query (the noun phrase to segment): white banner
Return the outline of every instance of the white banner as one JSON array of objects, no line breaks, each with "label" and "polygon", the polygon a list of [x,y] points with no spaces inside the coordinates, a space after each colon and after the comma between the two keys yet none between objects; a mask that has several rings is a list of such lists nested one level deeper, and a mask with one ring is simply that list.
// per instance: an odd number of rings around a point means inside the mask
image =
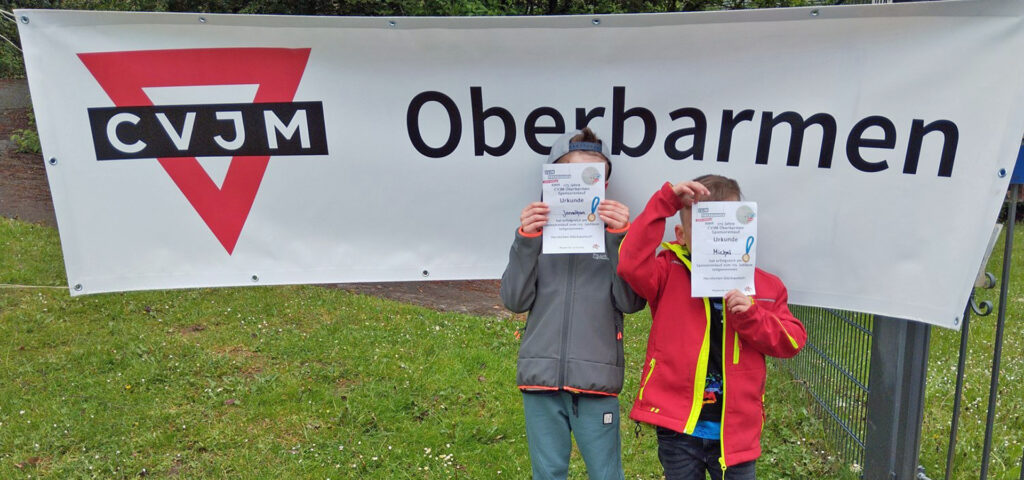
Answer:
[{"label": "white banner", "polygon": [[625,202],[635,216],[658,186],[712,172],[735,178],[759,210],[758,265],[781,276],[794,303],[845,308],[957,327],[998,211],[1024,129],[1024,1],[990,0],[654,15],[487,18],[325,18],[192,14],[152,14],[21,10],[16,12],[72,295],[110,291],[232,285],[497,278],[502,272],[522,207],[540,198],[539,166],[558,133],[587,124],[614,147],[615,159],[607,197]]}]

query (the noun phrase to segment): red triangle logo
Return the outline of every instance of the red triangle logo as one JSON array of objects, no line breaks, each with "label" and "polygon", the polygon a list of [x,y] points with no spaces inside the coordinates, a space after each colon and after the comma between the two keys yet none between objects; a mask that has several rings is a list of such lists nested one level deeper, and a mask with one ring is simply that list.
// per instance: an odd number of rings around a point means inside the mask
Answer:
[{"label": "red triangle logo", "polygon": [[[83,53],[77,55],[117,107],[153,105],[142,88],[159,87],[258,84],[254,103],[292,102],[308,60],[310,49],[260,48],[217,48],[93,53]],[[236,156],[231,159],[222,187],[218,187],[194,157],[176,158],[159,158],[158,161],[228,253],[232,253],[253,204],[269,160],[269,156]]]}]

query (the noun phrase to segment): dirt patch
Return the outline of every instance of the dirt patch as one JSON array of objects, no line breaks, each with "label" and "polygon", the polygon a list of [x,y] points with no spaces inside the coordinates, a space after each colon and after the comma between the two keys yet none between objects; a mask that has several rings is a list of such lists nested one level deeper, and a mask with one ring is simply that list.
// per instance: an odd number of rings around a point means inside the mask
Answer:
[{"label": "dirt patch", "polygon": [[180,332],[183,335],[187,335],[197,333],[206,330],[206,326],[200,324],[196,324],[181,329]]},{"label": "dirt patch", "polygon": [[18,108],[26,108],[30,107],[30,100],[28,82],[24,79],[0,79],[0,110],[4,110]]},{"label": "dirt patch", "polygon": [[463,313],[480,316],[508,316],[512,314],[502,306],[499,294],[500,282],[496,280],[474,280],[472,281],[443,281],[339,284],[330,286],[353,292],[423,306],[439,311]]},{"label": "dirt patch", "polygon": [[251,358],[258,357],[259,354],[242,345],[231,345],[229,346],[224,346],[214,347],[213,350],[216,353],[240,359],[243,358]]},{"label": "dirt patch", "polygon": [[43,160],[40,155],[15,152],[16,145],[9,141],[11,135],[17,130],[28,127],[28,109],[21,108],[0,111],[0,215],[33,223],[39,223],[51,226],[57,226]]},{"label": "dirt patch", "polygon": [[[335,389],[340,392],[344,392],[348,390],[353,387],[362,383],[360,380],[342,377],[335,381]],[[342,396],[343,400],[346,397]]]},{"label": "dirt patch", "polygon": [[16,463],[15,467],[19,469],[25,469],[29,467],[37,467],[41,468],[48,462],[48,458],[34,456],[28,458],[21,462]]},{"label": "dirt patch", "polygon": [[243,376],[249,378],[255,377],[263,372],[263,367],[255,364],[243,365],[239,370],[239,373]]},{"label": "dirt patch", "polygon": [[179,476],[183,467],[183,463],[180,458],[176,458],[171,466],[167,472],[167,476],[175,477]]}]

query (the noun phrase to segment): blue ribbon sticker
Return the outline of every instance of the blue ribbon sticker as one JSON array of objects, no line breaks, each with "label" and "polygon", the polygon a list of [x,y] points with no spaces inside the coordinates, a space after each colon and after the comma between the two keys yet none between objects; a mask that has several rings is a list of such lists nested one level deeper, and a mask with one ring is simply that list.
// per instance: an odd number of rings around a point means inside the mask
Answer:
[{"label": "blue ribbon sticker", "polygon": [[748,236],[748,238],[746,241],[746,254],[749,255],[751,249],[754,243],[754,237],[752,236]]}]

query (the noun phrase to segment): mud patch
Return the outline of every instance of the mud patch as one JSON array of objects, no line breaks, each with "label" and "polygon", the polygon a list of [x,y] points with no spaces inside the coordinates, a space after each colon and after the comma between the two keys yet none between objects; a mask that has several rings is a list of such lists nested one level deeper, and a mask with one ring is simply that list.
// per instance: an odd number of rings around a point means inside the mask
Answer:
[{"label": "mud patch", "polygon": [[180,333],[183,335],[188,335],[197,333],[206,330],[206,326],[200,324],[196,324],[180,329]]},{"label": "mud patch", "polygon": [[21,109],[0,110],[0,215],[33,223],[56,226],[56,221],[46,175],[46,168],[40,155],[15,152],[16,145],[10,142],[10,137],[16,130],[28,128],[28,109]]},{"label": "mud patch", "polygon": [[454,312],[482,316],[507,317],[513,315],[502,306],[499,294],[500,282],[496,280],[473,280],[471,281],[440,281],[336,284],[328,287],[338,288],[351,292],[383,298],[430,308],[437,311]]}]

